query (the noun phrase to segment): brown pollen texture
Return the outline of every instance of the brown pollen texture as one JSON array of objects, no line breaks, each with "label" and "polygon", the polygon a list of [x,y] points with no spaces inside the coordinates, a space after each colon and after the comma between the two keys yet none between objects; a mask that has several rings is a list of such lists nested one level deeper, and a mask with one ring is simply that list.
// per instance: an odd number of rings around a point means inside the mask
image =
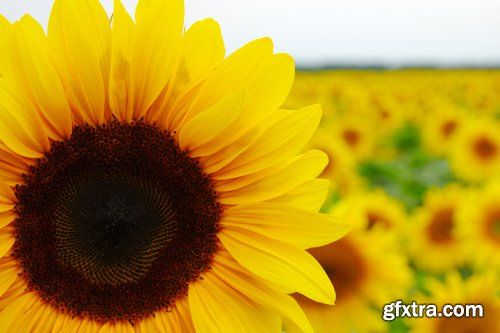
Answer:
[{"label": "brown pollen texture", "polygon": [[65,141],[52,143],[50,150],[24,176],[24,183],[17,186],[15,191],[18,201],[16,210],[14,255],[23,267],[23,275],[30,289],[38,294],[43,301],[70,315],[101,322],[127,320],[133,323],[160,310],[169,310],[179,298],[186,295],[189,284],[199,279],[201,273],[209,269],[216,249],[221,209],[210,179],[203,171],[199,163],[180,149],[171,133],[155,125],[137,121],[127,124],[114,121],[104,125],[75,127],[72,136]]}]

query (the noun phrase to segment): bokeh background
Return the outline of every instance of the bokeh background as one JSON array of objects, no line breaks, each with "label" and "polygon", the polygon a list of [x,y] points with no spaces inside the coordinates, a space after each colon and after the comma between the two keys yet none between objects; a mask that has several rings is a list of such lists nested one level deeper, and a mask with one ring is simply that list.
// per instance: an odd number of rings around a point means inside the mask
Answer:
[{"label": "bokeh background", "polygon": [[[337,292],[337,304],[333,307],[322,306],[297,296],[318,332],[346,332],[497,333],[500,308],[500,69],[500,2],[495,0],[458,1],[328,0],[257,0],[250,2],[223,0],[186,0],[186,26],[204,17],[213,17],[220,22],[228,54],[249,41],[262,36],[272,36],[277,52],[287,52],[296,59],[297,73],[295,84],[284,107],[296,109],[320,102],[324,111],[322,122],[309,147],[323,149],[331,158],[322,176],[331,180],[330,192],[322,210],[352,223],[352,231],[343,239],[330,246],[311,250],[330,276]],[[382,305],[396,301],[427,303],[466,303],[483,304],[487,315],[483,318],[434,318],[382,320]],[[52,0],[0,0],[0,11],[13,21],[28,12],[40,22],[47,22]],[[124,5],[132,12],[137,1],[123,0]],[[101,1],[111,14],[113,5],[111,0]]]}]

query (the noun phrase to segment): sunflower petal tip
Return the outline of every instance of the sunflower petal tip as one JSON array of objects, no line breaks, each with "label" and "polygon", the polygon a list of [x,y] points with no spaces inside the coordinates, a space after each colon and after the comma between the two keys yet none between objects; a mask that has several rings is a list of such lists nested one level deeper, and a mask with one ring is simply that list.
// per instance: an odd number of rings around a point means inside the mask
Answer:
[{"label": "sunflower petal tip", "polygon": [[274,48],[274,44],[271,38],[267,36],[266,36],[254,40],[248,44],[252,44],[260,46],[261,48],[270,50],[270,53],[272,53]]}]

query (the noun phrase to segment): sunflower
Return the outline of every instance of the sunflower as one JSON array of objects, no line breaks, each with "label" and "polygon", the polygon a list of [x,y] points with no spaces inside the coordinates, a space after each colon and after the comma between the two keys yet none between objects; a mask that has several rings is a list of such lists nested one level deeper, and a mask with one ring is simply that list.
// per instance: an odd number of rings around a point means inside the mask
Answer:
[{"label": "sunflower", "polygon": [[471,119],[462,126],[460,131],[457,132],[455,142],[451,152],[450,159],[452,170],[460,177],[467,181],[476,182],[486,180],[493,177],[497,177],[500,169],[500,124],[489,118],[480,118],[476,119]]},{"label": "sunflower", "polygon": [[280,317],[288,318],[301,330],[312,331],[304,313],[288,293],[298,292],[317,301],[331,304],[336,296],[326,273],[305,249],[326,244],[342,236],[348,227],[317,211],[325,198],[328,184],[316,178],[328,162],[325,154],[315,150],[299,153],[317,126],[322,113],[317,105],[296,111],[279,109],[293,83],[294,65],[289,55],[273,54],[272,42],[266,38],[253,41],[226,58],[219,25],[210,18],[196,23],[183,33],[183,1],[140,0],[133,21],[119,0],[115,1],[112,23],[97,0],[55,0],[46,34],[35,20],[27,15],[13,25],[1,17],[0,106],[0,321],[5,332],[175,332],[184,331],[237,332],[280,331]]},{"label": "sunflower", "polygon": [[456,232],[458,237],[463,238],[466,254],[475,266],[484,267],[493,267],[500,271],[500,259],[498,255],[500,248],[500,179],[489,183],[483,188],[475,190],[462,205],[457,217],[458,222]]},{"label": "sunflower", "polygon": [[440,311],[445,304],[475,305],[479,304],[483,306],[483,317],[433,317],[413,318],[406,321],[410,326],[410,333],[500,333],[500,322],[498,319],[500,316],[500,287],[498,276],[490,271],[472,275],[469,279],[463,279],[457,272],[453,271],[446,275],[444,282],[434,279],[428,279],[424,285],[430,295],[427,296],[421,295],[418,300],[419,304],[430,303],[437,305],[437,310]]},{"label": "sunflower", "polygon": [[373,108],[372,112],[367,113],[366,116],[375,118],[373,121],[382,133],[391,133],[401,127],[405,124],[407,115],[404,109],[406,105],[400,101],[396,95],[399,90],[395,87],[387,86],[389,82],[385,84],[380,84],[383,82],[379,79],[373,80],[374,87],[370,94],[373,101]]},{"label": "sunflower", "polygon": [[315,134],[309,147],[323,151],[327,154],[329,161],[328,165],[327,165],[320,176],[330,180],[330,188],[331,192],[335,192],[340,194],[343,196],[353,193],[359,192],[367,186],[356,172],[356,161],[344,145],[337,141],[331,141],[331,136],[328,132],[328,128],[322,128]]},{"label": "sunflower", "polygon": [[385,230],[392,230],[399,233],[406,222],[407,218],[404,206],[397,200],[391,197],[382,189],[376,189],[371,191],[358,192],[348,196],[338,203],[332,210],[332,214],[336,216],[342,220],[349,221],[355,226],[365,229],[379,228]]},{"label": "sunflower", "polygon": [[348,112],[338,117],[328,125],[324,125],[329,127],[331,132],[331,140],[339,142],[345,147],[356,160],[361,160],[369,158],[373,156],[376,142],[377,142],[377,133],[373,128],[373,119],[367,118],[366,116],[354,114],[350,109]]},{"label": "sunflower", "polygon": [[427,151],[439,156],[447,155],[454,144],[454,139],[459,129],[467,121],[466,112],[448,101],[439,100],[434,102],[434,105],[427,112],[422,125],[422,135],[423,143]]},{"label": "sunflower", "polygon": [[[341,333],[358,332],[386,332],[388,328],[387,324],[381,318],[380,310],[383,304],[388,303],[395,299],[405,298],[412,279],[412,275],[405,256],[400,251],[397,242],[398,235],[394,232],[381,229],[365,230],[354,226],[349,234],[337,242],[321,247],[310,249],[310,253],[319,261],[329,276],[336,290],[337,300],[334,306],[317,303],[300,295],[295,296],[303,308],[317,333],[328,333],[333,331]],[[287,327],[285,319],[285,329],[287,333],[295,332],[295,329]]]},{"label": "sunflower", "polygon": [[465,263],[462,239],[456,236],[457,220],[458,211],[462,205],[467,202],[466,191],[457,184],[451,184],[443,188],[430,190],[426,193],[422,207],[419,207],[413,216],[412,223],[408,224],[407,232],[408,250],[416,265],[420,268],[437,272],[442,272],[459,266]]}]

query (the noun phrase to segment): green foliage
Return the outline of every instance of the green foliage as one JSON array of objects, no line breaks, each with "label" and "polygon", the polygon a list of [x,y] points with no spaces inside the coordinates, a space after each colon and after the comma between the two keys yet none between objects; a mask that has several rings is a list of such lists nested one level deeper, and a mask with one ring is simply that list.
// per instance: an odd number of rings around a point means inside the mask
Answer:
[{"label": "green foliage", "polygon": [[402,318],[397,318],[391,322],[389,326],[389,330],[388,333],[405,333],[409,331],[409,327],[405,324]]},{"label": "green foliage", "polygon": [[389,144],[396,149],[398,153],[395,159],[386,161],[382,160],[370,160],[360,163],[358,170],[359,174],[368,180],[371,187],[381,187],[390,195],[400,200],[405,204],[407,208],[413,208],[421,204],[426,191],[431,187],[441,187],[454,180],[449,166],[447,160],[443,159],[435,158],[427,154],[420,146],[420,137],[418,128],[411,124],[407,124],[393,135],[389,140]]}]

